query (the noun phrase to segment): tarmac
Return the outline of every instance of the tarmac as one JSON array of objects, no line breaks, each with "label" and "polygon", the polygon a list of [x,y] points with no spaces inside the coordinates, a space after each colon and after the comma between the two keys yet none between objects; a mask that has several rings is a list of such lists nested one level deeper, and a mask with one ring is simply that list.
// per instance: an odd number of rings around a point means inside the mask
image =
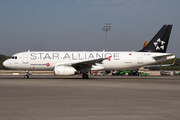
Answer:
[{"label": "tarmac", "polygon": [[0,75],[0,120],[180,120],[180,76],[89,76],[89,79],[82,79],[81,76],[68,76],[38,75],[31,75],[29,79],[24,79],[22,75]]}]

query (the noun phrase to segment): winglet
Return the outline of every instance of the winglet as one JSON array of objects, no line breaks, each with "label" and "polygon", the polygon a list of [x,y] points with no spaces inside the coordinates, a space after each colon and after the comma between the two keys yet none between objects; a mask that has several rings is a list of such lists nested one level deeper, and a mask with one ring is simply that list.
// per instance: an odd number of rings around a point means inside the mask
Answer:
[{"label": "winglet", "polygon": [[110,61],[112,56],[108,56],[110,57],[106,57],[106,59]]},{"label": "winglet", "polygon": [[171,64],[174,65],[176,61],[176,58],[175,58],[173,63]]}]

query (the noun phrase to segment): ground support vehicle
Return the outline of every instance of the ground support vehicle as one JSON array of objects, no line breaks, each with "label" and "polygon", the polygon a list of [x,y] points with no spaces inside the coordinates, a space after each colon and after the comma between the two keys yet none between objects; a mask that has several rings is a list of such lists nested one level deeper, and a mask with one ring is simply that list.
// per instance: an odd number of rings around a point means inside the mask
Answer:
[{"label": "ground support vehicle", "polygon": [[149,76],[151,74],[146,72],[141,71],[138,71],[137,76]]},{"label": "ground support vehicle", "polygon": [[120,70],[119,75],[123,75],[127,74],[130,75],[131,73],[131,71],[121,71]]},{"label": "ground support vehicle", "polygon": [[180,74],[180,72],[178,71],[173,71],[173,75],[175,76],[179,76]]},{"label": "ground support vehicle", "polygon": [[162,71],[164,70],[160,71],[160,74],[166,76],[170,76],[172,74],[168,71]]},{"label": "ground support vehicle", "polygon": [[123,77],[123,75],[136,76],[138,72],[139,71],[114,71],[113,70],[112,75],[122,75]]},{"label": "ground support vehicle", "polygon": [[106,72],[104,71],[100,71],[96,74],[100,76],[105,76],[106,74]]}]

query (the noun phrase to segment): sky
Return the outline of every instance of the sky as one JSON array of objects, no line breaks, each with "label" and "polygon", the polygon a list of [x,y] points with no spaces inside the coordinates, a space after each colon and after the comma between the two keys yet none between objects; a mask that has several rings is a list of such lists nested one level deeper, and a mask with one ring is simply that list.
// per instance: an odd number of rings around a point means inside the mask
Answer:
[{"label": "sky", "polygon": [[172,24],[173,26],[167,50],[168,53],[175,53],[179,59],[180,57],[180,1],[178,0],[0,0],[0,54],[8,55],[10,56],[16,53],[26,51],[30,49],[32,51],[101,51],[105,49],[105,42],[106,38],[105,33],[102,29],[107,20],[111,25],[111,29],[107,32],[108,40],[108,51],[137,51],[143,48],[144,41],[150,41],[164,24]]}]

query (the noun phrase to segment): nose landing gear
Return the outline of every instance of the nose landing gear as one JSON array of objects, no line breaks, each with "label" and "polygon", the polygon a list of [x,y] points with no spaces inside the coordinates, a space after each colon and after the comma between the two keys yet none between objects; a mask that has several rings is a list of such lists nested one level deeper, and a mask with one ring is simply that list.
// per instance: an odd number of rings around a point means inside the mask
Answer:
[{"label": "nose landing gear", "polygon": [[27,79],[29,78],[29,74],[30,75],[28,70],[26,70],[26,75],[24,75],[24,78]]}]

